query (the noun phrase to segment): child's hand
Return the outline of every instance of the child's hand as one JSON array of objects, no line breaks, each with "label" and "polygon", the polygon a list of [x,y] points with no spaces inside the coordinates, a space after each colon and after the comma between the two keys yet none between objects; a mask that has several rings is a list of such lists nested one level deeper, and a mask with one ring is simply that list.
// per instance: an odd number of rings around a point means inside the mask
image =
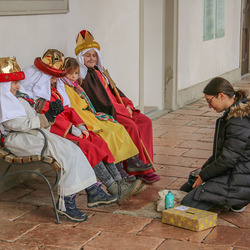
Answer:
[{"label": "child's hand", "polygon": [[197,178],[192,187],[194,188],[197,187],[203,183],[203,182],[200,176],[198,175],[196,176]]},{"label": "child's hand", "polygon": [[126,106],[126,110],[127,108],[129,113],[131,118],[132,118],[132,113],[133,113],[132,109],[128,106]]},{"label": "child's hand", "polygon": [[86,140],[87,139],[89,135],[89,132],[86,130],[82,130],[81,133],[82,131],[81,138],[84,138],[84,136]]}]

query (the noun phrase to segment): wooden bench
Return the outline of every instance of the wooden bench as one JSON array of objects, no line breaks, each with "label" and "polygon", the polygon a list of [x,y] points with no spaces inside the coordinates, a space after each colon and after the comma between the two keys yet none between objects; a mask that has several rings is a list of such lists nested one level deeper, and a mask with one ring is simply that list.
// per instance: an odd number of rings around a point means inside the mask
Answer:
[{"label": "wooden bench", "polygon": [[[0,145],[0,162],[3,161],[7,162],[7,167],[3,174],[0,177],[0,182],[9,176],[13,175],[20,174],[28,173],[37,175],[43,178],[46,182],[49,188],[49,190],[51,197],[57,222],[57,223],[61,223],[60,222],[56,206],[55,198],[53,192],[58,185],[58,184],[60,177],[61,166],[52,157],[48,156],[44,156],[44,153],[47,147],[47,139],[45,133],[40,129],[34,129],[40,132],[44,136],[45,142],[42,150],[40,155],[35,155],[20,157],[13,154]],[[46,176],[41,173],[34,170],[15,170],[11,172],[9,172],[9,171],[12,166],[14,167],[20,165],[26,166],[31,165],[35,163],[39,162],[44,164],[49,165],[55,170],[56,176],[55,182],[51,185]]]}]

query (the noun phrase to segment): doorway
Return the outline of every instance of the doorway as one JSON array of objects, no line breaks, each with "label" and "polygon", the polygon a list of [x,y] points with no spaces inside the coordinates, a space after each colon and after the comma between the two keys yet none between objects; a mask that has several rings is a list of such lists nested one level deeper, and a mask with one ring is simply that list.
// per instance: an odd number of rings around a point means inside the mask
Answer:
[{"label": "doorway", "polygon": [[241,69],[241,75],[244,75],[248,73],[249,71],[249,26],[250,14],[249,7],[250,9],[249,3],[250,5],[250,0],[244,0],[243,3],[243,11],[242,30],[242,50]]}]

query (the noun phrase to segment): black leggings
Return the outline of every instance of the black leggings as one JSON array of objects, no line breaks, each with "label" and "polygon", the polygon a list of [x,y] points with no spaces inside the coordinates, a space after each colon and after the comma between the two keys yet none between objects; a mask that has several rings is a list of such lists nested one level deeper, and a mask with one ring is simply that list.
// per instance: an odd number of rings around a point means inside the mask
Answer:
[{"label": "black leggings", "polygon": [[195,208],[204,210],[208,210],[216,204],[206,202],[204,201],[196,201],[194,198],[195,193],[197,188],[195,188],[192,190],[182,199],[181,204],[187,206]]}]

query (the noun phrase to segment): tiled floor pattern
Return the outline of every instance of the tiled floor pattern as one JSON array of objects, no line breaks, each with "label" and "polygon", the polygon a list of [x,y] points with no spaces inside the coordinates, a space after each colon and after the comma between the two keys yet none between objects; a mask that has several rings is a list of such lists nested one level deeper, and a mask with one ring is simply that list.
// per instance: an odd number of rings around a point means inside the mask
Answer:
[{"label": "tiled floor pattern", "polygon": [[[210,155],[212,151],[212,145],[215,121],[219,114],[209,109],[203,98],[193,103],[175,111],[167,114],[153,121],[154,137],[154,160],[157,173],[161,175],[161,180],[154,184],[149,185],[146,191],[131,199],[121,206],[115,204],[98,208],[90,209],[86,207],[86,195],[84,191],[77,195],[77,207],[87,212],[89,218],[86,222],[80,223],[71,222],[60,216],[62,224],[56,224],[50,198],[46,184],[40,179],[34,179],[25,184],[20,184],[16,187],[0,194],[0,249],[84,249],[88,250],[101,249],[120,249],[141,249],[146,250],[156,249],[160,250],[165,249],[203,249],[208,250],[250,249],[250,206],[242,213],[235,213],[219,209],[215,210],[218,214],[218,225],[214,228],[198,232],[194,232],[161,223],[161,213],[156,212],[156,202],[158,198],[158,191],[165,189],[178,190],[185,181],[190,171],[201,166]],[[250,78],[246,78],[236,85],[249,90]],[[49,171],[50,180],[54,178],[53,171]]]}]

